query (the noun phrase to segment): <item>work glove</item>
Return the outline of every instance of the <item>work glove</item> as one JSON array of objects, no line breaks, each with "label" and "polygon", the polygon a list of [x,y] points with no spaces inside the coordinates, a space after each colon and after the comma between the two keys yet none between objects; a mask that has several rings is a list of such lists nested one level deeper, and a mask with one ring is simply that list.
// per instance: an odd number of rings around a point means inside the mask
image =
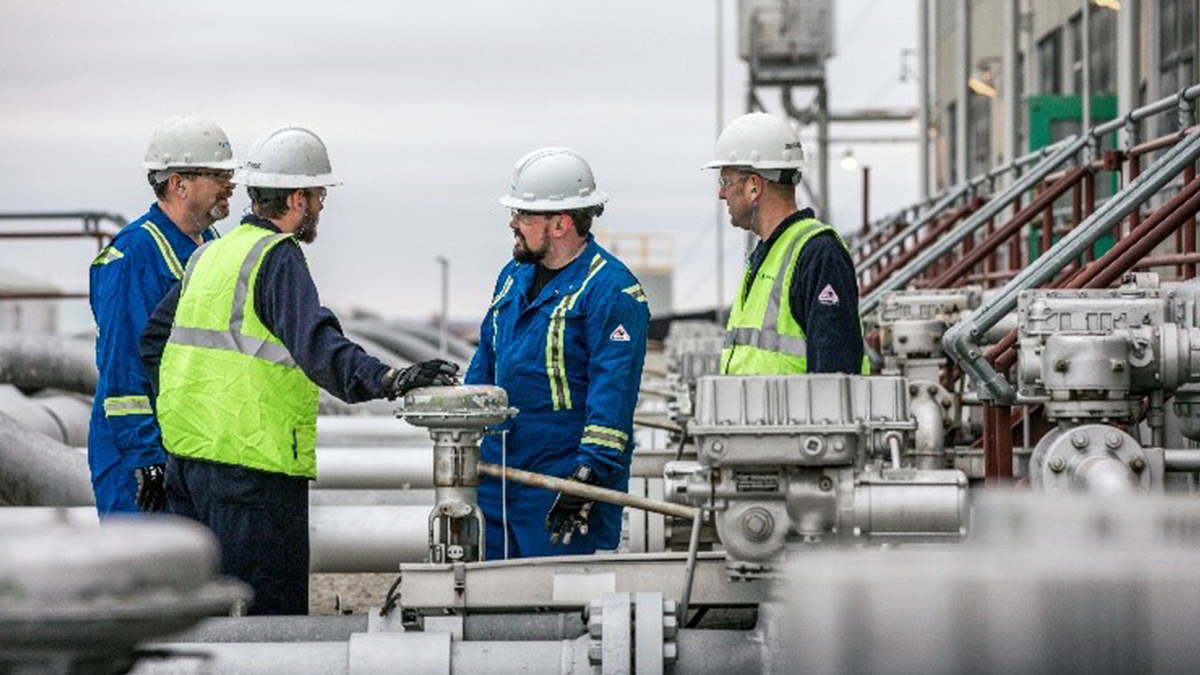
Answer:
[{"label": "work glove", "polygon": [[158,512],[164,509],[166,500],[165,479],[165,464],[154,464],[144,467],[138,468],[135,473],[138,486],[136,505],[141,512]]},{"label": "work glove", "polygon": [[394,400],[411,390],[422,387],[456,384],[459,367],[455,364],[439,359],[433,359],[412,365],[402,370],[390,369],[383,375],[383,382],[388,400]]},{"label": "work glove", "polygon": [[[544,525],[546,531],[550,533],[551,544],[558,544],[560,539],[563,545],[569,545],[576,529],[582,535],[587,535],[588,529],[589,517],[593,502],[586,499],[565,494],[560,492],[548,513]],[[576,466],[568,480],[594,485],[599,485],[599,479],[594,469],[587,465],[581,464]]]}]

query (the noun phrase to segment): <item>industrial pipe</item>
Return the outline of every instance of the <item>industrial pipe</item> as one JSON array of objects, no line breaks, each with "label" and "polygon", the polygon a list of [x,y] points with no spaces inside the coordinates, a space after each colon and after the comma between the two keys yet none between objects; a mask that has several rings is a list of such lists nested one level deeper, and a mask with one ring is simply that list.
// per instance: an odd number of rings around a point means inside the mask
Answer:
[{"label": "industrial pipe", "polygon": [[[425,562],[428,552],[430,506],[315,506],[309,508],[310,572],[318,573],[396,572],[400,563]],[[26,524],[68,522],[74,525],[99,525],[94,507],[58,508],[0,508],[0,524]],[[88,497],[92,495],[88,484]]]},{"label": "industrial pipe", "polygon": [[910,282],[935,262],[943,259],[946,254],[983,225],[991,221],[1015,200],[1041,182],[1051,173],[1081,150],[1087,144],[1088,136],[1070,137],[1067,142],[985,204],[971,216],[944,236],[905,268],[899,270],[867,296],[860,305],[860,314],[867,315],[880,304],[884,293],[901,288]]},{"label": "industrial pipe", "polygon": [[317,451],[317,480],[310,486],[315,489],[384,489],[433,488],[433,467],[432,450],[426,447],[392,448],[373,447],[355,448],[337,448],[319,447]]},{"label": "industrial pipe", "polygon": [[[169,638],[173,642],[233,643],[294,642],[345,642],[354,634],[369,632],[369,614],[335,616],[265,616],[213,617]],[[578,609],[573,611],[524,613],[506,612],[502,614],[470,613],[463,616],[463,639],[474,641],[525,641],[572,640],[586,633],[587,625]]]},{"label": "industrial pipe", "polygon": [[91,407],[90,401],[85,401],[81,395],[57,395],[41,397],[28,397],[13,385],[0,385],[0,411],[17,420],[28,430],[38,432],[66,445],[78,447],[87,445],[88,430]]},{"label": "industrial pipe", "polygon": [[52,388],[90,395],[94,394],[98,378],[93,347],[85,341],[39,334],[0,333],[0,383],[12,384],[26,390]]},{"label": "industrial pipe", "polygon": [[500,479],[505,477],[509,480],[531,486],[560,492],[581,498],[635,508],[659,514],[689,519],[696,517],[698,509],[673,503],[640,497],[626,493],[577,482],[481,461],[478,465],[479,472]]},{"label": "industrial pipe", "polygon": [[999,403],[1013,403],[1016,393],[1013,387],[987,360],[977,345],[978,336],[1015,309],[1019,295],[1023,290],[1044,285],[1061,269],[1081,256],[1099,237],[1108,232],[1182,171],[1184,167],[1200,158],[1200,133],[1194,133],[1170,150],[1126,188],[1104,204],[1090,217],[1071,231],[1030,266],[1023,270],[996,295],[946,332],[943,341],[946,351],[971,377],[980,389],[981,397],[989,398]]},{"label": "industrial pipe", "polygon": [[909,406],[910,413],[917,422],[917,427],[914,437],[915,448],[914,455],[914,466],[920,470],[941,470],[945,468],[945,428],[942,408],[938,401],[921,387],[917,397],[911,400]]},{"label": "industrial pipe", "polygon": [[39,506],[86,506],[95,504],[86,457],[74,449],[37,432],[28,430],[7,414],[0,412],[0,504]]},{"label": "industrial pipe", "polygon": [[[568,675],[592,675],[601,670],[589,661],[590,636],[584,636],[571,640],[539,641],[486,641],[452,640],[449,633],[427,632],[357,633],[346,642],[270,643],[159,643],[147,645],[156,658],[142,660],[130,675],[193,675],[201,665],[209,672],[236,675],[327,675],[335,673],[358,675],[391,675],[398,672],[415,675],[526,675],[533,673]],[[678,675],[708,675],[762,672],[765,644],[755,631],[680,629],[674,638],[678,656],[669,671]],[[633,635],[625,635],[624,643],[631,652]],[[604,672],[634,672],[606,668]]]}]

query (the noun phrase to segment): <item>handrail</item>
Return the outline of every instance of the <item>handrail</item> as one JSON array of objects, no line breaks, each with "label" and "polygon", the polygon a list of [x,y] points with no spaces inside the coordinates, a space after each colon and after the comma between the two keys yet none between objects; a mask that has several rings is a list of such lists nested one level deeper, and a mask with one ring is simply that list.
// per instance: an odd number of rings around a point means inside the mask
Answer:
[{"label": "handrail", "polygon": [[[976,382],[982,399],[989,399],[1002,404],[1016,402],[1015,388],[991,365],[976,342],[990,328],[1015,309],[1021,291],[1047,284],[1062,269],[1077,259],[1101,237],[1122,222],[1127,216],[1200,157],[1200,133],[1193,133],[1169,150],[1128,186],[1103,204],[1089,217],[1003,287],[1001,291],[947,331],[943,339],[946,352]],[[1086,142],[1091,134],[1085,134],[1082,140]]]},{"label": "handrail", "polygon": [[1022,195],[1039,183],[1048,175],[1081,150],[1088,142],[1087,135],[1069,137],[1059,148],[1011,184],[962,223],[945,235],[903,269],[899,270],[867,296],[860,304],[860,314],[869,314],[881,303],[884,293],[901,288],[914,279],[936,261],[992,219]]}]

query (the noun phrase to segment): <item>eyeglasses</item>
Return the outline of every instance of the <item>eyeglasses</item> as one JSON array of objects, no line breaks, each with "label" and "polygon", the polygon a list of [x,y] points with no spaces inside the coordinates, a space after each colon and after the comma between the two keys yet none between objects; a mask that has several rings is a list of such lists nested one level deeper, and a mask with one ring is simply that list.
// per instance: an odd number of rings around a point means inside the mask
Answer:
[{"label": "eyeglasses", "polygon": [[235,173],[231,170],[191,170],[189,171],[181,171],[177,172],[180,176],[199,177],[205,177],[210,178],[218,182],[231,182]]},{"label": "eyeglasses", "polygon": [[729,177],[721,176],[717,180],[720,193],[723,192],[728,188],[736,183],[740,183],[751,177],[754,174],[740,173]]},{"label": "eyeglasses", "polygon": [[510,209],[511,218],[520,222],[526,222],[535,217],[549,217],[556,214],[553,212],[543,212],[522,210],[513,208],[514,209]]},{"label": "eyeglasses", "polygon": [[327,189],[323,187],[320,188],[310,189],[305,190],[305,193],[309,196],[320,201],[323,206],[327,195]]}]

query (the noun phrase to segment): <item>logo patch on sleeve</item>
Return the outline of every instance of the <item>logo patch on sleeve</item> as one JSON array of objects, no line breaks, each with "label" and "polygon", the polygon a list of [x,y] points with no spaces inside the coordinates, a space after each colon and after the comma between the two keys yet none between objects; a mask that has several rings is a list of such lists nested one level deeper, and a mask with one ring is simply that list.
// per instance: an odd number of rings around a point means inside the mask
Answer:
[{"label": "logo patch on sleeve", "polygon": [[630,335],[622,325],[618,325],[614,331],[611,334],[609,339],[612,341],[627,342],[631,340]]},{"label": "logo patch on sleeve", "polygon": [[839,302],[839,298],[835,291],[830,284],[827,284],[818,296],[818,303],[829,306],[837,305]]}]

